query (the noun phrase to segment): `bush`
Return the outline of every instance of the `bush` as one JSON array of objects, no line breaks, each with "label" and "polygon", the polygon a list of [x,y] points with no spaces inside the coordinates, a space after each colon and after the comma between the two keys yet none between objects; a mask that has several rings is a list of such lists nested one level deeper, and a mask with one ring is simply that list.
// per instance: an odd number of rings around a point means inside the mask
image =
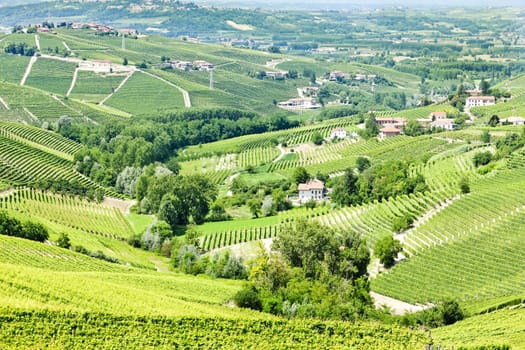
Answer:
[{"label": "bush", "polygon": [[404,215],[404,216],[393,219],[392,224],[392,231],[394,232],[398,232],[402,230],[405,230],[411,226],[413,222],[413,218],[409,215]]},{"label": "bush", "polygon": [[477,167],[488,164],[492,159],[492,154],[490,151],[487,151],[483,152],[479,152],[474,155],[473,160],[475,166]]},{"label": "bush", "polygon": [[375,255],[379,258],[380,262],[387,268],[393,266],[396,256],[397,258],[398,253],[402,251],[401,243],[397,240],[394,240],[392,236],[390,235],[377,241],[374,247],[374,251]]},{"label": "bush", "polygon": [[234,298],[234,302],[238,307],[247,308],[259,311],[263,310],[262,309],[262,302],[255,287],[250,285],[246,285],[245,287],[235,294]]},{"label": "bush", "polygon": [[66,233],[61,233],[57,241],[58,246],[62,248],[69,249],[71,246],[70,238],[69,237]]},{"label": "bush", "polygon": [[459,182],[459,186],[462,194],[465,194],[470,193],[470,189],[469,180],[467,177],[463,177]]}]

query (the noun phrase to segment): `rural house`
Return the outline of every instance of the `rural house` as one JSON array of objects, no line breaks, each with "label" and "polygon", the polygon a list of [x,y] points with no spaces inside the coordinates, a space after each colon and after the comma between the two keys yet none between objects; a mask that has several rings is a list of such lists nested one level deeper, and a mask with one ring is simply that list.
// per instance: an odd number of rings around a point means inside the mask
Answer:
[{"label": "rural house", "polygon": [[299,184],[298,187],[299,195],[299,199],[300,203],[304,203],[311,200],[318,201],[322,201],[324,198],[325,190],[324,183],[319,180],[315,179],[308,182]]},{"label": "rural house", "polygon": [[471,96],[466,99],[466,103],[465,107],[468,108],[472,107],[483,106],[494,105],[495,103],[495,97],[493,96]]},{"label": "rural house", "polygon": [[454,119],[448,118],[444,118],[446,119],[438,119],[433,121],[430,125],[431,129],[437,129],[450,130],[450,131],[455,129],[457,125],[454,123]]},{"label": "rural house", "polygon": [[337,138],[340,139],[344,139],[348,137],[348,133],[345,129],[341,128],[336,128],[331,130],[330,137],[328,138],[333,139]]},{"label": "rural house", "polygon": [[393,137],[398,136],[401,134],[401,130],[399,128],[392,126],[389,125],[381,129],[378,137],[380,141]]}]

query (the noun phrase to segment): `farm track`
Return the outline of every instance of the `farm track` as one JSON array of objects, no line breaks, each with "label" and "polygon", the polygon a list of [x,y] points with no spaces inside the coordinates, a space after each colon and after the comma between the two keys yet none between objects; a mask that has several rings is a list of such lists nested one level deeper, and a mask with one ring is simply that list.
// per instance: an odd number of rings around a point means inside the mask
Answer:
[{"label": "farm track", "polygon": [[72,51],[69,47],[65,41],[62,41],[62,43],[66,50],[71,52]]},{"label": "farm track", "polygon": [[133,75],[134,71],[131,71],[121,82],[115,89],[112,93],[107,96],[100,102],[99,101],[99,105],[104,105],[105,102],[110,98],[117,92],[118,92],[131,76]]},{"label": "farm track", "polygon": [[75,85],[78,78],[78,74],[79,68],[76,68],[74,72],[72,81],[70,86],[66,94],[66,96],[70,96],[71,93]]},{"label": "farm track", "polygon": [[397,299],[392,298],[372,291],[369,292],[374,301],[375,309],[380,309],[384,304],[391,310],[394,315],[403,315],[407,313],[412,313],[424,310],[429,308],[433,306],[433,305],[410,304]]},{"label": "farm track", "polygon": [[179,86],[176,85],[163,78],[142,70],[138,70],[145,74],[155,78],[162,81],[167,84],[179,90],[182,94],[184,99],[184,103],[186,108],[191,108],[191,102],[190,97],[188,92]]},{"label": "farm track", "polygon": [[35,36],[35,41],[37,49],[40,51],[41,49],[38,35],[36,33]]},{"label": "farm track", "polygon": [[0,97],[0,104],[2,104],[5,108],[6,110],[10,110],[10,108],[8,104]]},{"label": "farm track", "polygon": [[28,76],[29,76],[30,73],[34,64],[37,60],[38,57],[36,56],[32,56],[25,71],[24,75],[21,80],[20,82],[20,86],[24,86]]}]

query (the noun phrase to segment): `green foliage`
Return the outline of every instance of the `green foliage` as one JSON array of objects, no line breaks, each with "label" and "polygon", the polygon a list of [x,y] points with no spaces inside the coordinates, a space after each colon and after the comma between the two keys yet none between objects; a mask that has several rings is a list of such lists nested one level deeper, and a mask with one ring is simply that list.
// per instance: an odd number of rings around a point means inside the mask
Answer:
[{"label": "green foliage", "polygon": [[393,219],[392,224],[392,230],[393,232],[397,232],[408,229],[412,224],[414,220],[412,216],[408,215],[403,215],[405,216],[400,216]]},{"label": "green foliage", "polygon": [[365,128],[361,133],[362,137],[366,138],[364,139],[369,139],[375,137],[379,134],[379,128],[376,122],[375,116],[372,113],[368,118],[365,123]]},{"label": "green foliage", "polygon": [[379,259],[381,264],[382,264],[387,268],[392,267],[398,254],[398,253],[402,251],[402,247],[400,242],[397,240],[395,240],[391,235],[383,237],[385,238],[378,240],[374,246],[374,253]]},{"label": "green foliage", "polygon": [[367,169],[371,166],[371,162],[369,158],[360,156],[356,159],[356,167],[360,173],[361,173]]},{"label": "green foliage", "polygon": [[61,233],[57,241],[58,246],[62,248],[69,249],[71,246],[71,242],[69,236],[65,233]]},{"label": "green foliage", "polygon": [[424,132],[423,128],[421,124],[415,120],[409,120],[406,125],[404,129],[404,131],[405,135],[410,136],[418,136],[423,134]]},{"label": "green foliage", "polygon": [[234,299],[235,304],[239,307],[252,309],[253,310],[262,311],[262,302],[258,294],[256,289],[248,283],[245,287],[235,294]]},{"label": "green foliage", "polygon": [[462,177],[460,181],[459,182],[459,187],[462,194],[466,194],[470,193],[470,182],[468,177]]},{"label": "green foliage", "polygon": [[484,130],[481,135],[480,138],[480,140],[484,143],[490,143],[491,141],[491,136],[489,131],[488,130]]},{"label": "green foliage", "polygon": [[317,133],[313,133],[311,141],[316,145],[321,145],[323,143],[324,139],[321,134]]},{"label": "green foliage", "polygon": [[311,178],[311,177],[307,170],[303,167],[297,167],[294,171],[292,177],[292,182],[296,184],[305,183]]},{"label": "green foliage", "polygon": [[42,224],[30,221],[21,222],[21,221],[15,218],[10,216],[4,211],[0,211],[0,234],[22,238],[36,241],[43,242],[48,239],[49,235],[47,230]]},{"label": "green foliage", "polygon": [[483,165],[487,165],[492,159],[492,154],[490,151],[487,151],[483,152],[479,152],[474,155],[473,160],[475,166],[478,167],[482,166]]},{"label": "green foliage", "polygon": [[412,324],[423,325],[427,327],[434,328],[453,324],[462,320],[465,316],[464,312],[456,300],[446,300],[441,302],[440,302],[435,306],[429,309],[410,315],[406,315],[402,321],[404,324]]}]

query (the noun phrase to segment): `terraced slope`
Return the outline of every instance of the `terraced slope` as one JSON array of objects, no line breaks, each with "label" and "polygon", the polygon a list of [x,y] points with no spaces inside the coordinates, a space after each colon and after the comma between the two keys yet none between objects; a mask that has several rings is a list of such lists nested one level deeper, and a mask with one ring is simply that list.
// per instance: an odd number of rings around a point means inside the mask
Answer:
[{"label": "terraced slope", "polygon": [[523,186],[525,170],[521,168],[510,171],[505,171],[482,180],[472,186],[472,193],[452,203],[416,229],[406,234],[404,244],[411,253],[418,253],[372,282],[372,288],[377,292],[410,302],[423,302],[440,300],[444,298],[458,298],[463,300],[480,299],[520,293],[525,287],[525,276],[522,268],[525,225],[525,204]]}]

